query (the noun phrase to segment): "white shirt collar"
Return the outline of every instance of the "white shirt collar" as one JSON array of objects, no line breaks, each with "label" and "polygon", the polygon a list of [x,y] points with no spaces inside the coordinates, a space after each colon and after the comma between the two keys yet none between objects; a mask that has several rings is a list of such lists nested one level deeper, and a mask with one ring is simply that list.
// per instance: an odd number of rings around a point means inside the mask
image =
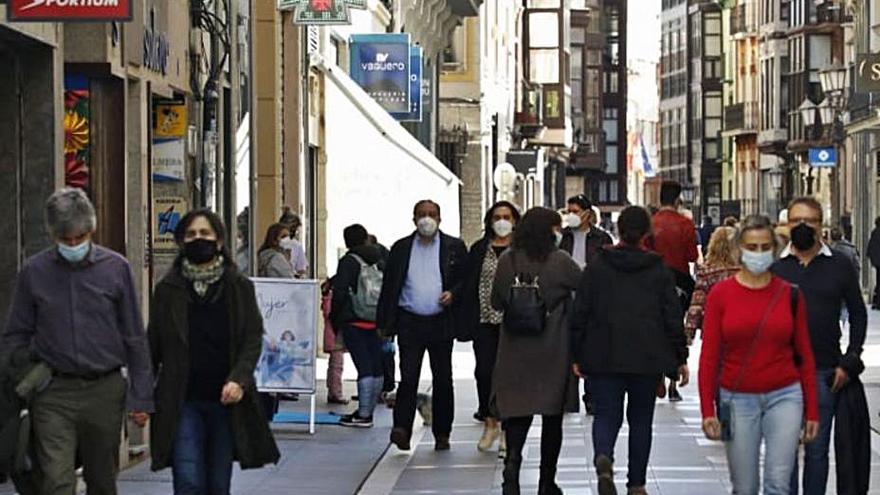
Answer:
[{"label": "white shirt collar", "polygon": [[[833,253],[831,249],[828,245],[823,242],[818,255],[820,256],[833,257]],[[780,254],[780,258],[784,259],[790,256],[793,256],[792,247],[791,243],[789,243]]]}]

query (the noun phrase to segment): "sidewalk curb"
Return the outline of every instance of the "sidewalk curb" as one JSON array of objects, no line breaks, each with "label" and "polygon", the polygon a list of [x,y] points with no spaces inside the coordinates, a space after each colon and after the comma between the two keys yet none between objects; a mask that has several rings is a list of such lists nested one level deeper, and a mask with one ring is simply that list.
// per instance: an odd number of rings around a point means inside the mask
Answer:
[{"label": "sidewalk curb", "polygon": [[356,492],[356,495],[386,495],[392,492],[402,474],[408,465],[422,439],[427,431],[421,418],[417,415],[411,438],[411,449],[407,452],[401,451],[394,447],[390,442],[365,478]]}]

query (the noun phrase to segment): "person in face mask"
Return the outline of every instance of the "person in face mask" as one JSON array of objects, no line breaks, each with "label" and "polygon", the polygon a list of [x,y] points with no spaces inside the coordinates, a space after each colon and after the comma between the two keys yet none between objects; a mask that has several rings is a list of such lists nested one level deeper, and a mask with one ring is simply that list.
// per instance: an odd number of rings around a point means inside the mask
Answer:
[{"label": "person in face mask", "polygon": [[742,268],[734,277],[716,284],[708,295],[703,326],[703,341],[699,369],[699,384],[704,433],[710,440],[724,440],[734,493],[757,494],[762,485],[757,454],[763,442],[766,451],[763,478],[763,493],[788,494],[800,439],[808,443],[815,439],[819,429],[819,409],[814,359],[807,327],[807,305],[801,292],[769,271],[779,247],[770,220],[762,216],[750,216],[744,221],[737,238]]},{"label": "person in face mask", "polygon": [[382,288],[377,309],[377,327],[390,335],[398,335],[401,379],[397,392],[391,441],[401,450],[409,450],[422,362],[425,352],[429,352],[433,377],[432,407],[434,415],[432,425],[436,450],[448,450],[453,418],[452,348],[457,332],[453,315],[453,305],[462,291],[467,250],[463,240],[442,233],[439,229],[441,219],[440,206],[432,200],[423,200],[416,203],[412,217],[417,231],[399,240],[393,245],[385,267]]},{"label": "person in face mask", "polygon": [[[831,433],[837,410],[839,394],[861,370],[860,359],[866,337],[867,315],[857,274],[847,258],[831,250],[821,239],[823,216],[822,205],[811,197],[796,198],[788,207],[788,221],[791,243],[782,253],[781,259],[771,268],[774,274],[800,287],[804,294],[808,311],[808,325],[812,346],[816,359],[816,379],[819,401],[820,425],[817,441],[805,447],[803,486],[804,494],[825,494],[829,467],[829,452]],[[839,318],[842,305],[846,306],[849,316],[849,343],[844,354],[840,350],[841,331]],[[792,481],[792,494],[798,494],[799,484],[795,474]]]},{"label": "person in face mask", "polygon": [[[477,448],[483,451],[490,450],[500,435],[499,422],[489,407],[492,389],[492,376],[495,365],[499,338],[499,329],[503,315],[491,306],[492,285],[501,255],[511,244],[516,226],[520,219],[520,212],[511,202],[501,201],[492,206],[486,213],[484,220],[484,236],[470,248],[465,272],[467,277],[457,315],[459,328],[467,329],[472,335],[476,366],[474,372],[478,394],[478,409],[473,418],[484,423],[484,431]],[[502,443],[500,451],[505,446],[501,436]]]},{"label": "person in face mask", "polygon": [[[120,434],[126,410],[137,425],[143,427],[154,408],[150,355],[130,266],[124,257],[91,241],[96,228],[95,209],[86,194],[80,189],[64,188],[51,195],[45,206],[46,225],[54,240],[53,245],[29,258],[23,265],[19,274],[1,346],[4,362],[38,362],[51,370],[51,382],[37,394],[29,407],[35,460],[42,472],[41,493],[74,493],[77,483],[74,469],[77,458],[81,459],[90,491],[96,493],[115,493]],[[127,367],[127,380],[120,370]]]},{"label": "person in face mask", "polygon": [[290,207],[285,206],[278,222],[286,227],[289,232],[288,236],[280,240],[280,246],[288,257],[293,268],[297,278],[305,278],[308,274],[309,265],[302,242],[298,238],[302,224],[300,217]]},{"label": "person in face mask", "polygon": [[[174,235],[180,251],[173,267],[155,288],[147,333],[153,353],[153,366],[160,371],[156,388],[157,406],[151,422],[151,450],[153,471],[172,467],[174,493],[230,493],[233,461],[237,459],[244,470],[278,462],[279,453],[260,405],[253,374],[261,353],[264,331],[253,283],[238,271],[225,244],[225,227],[219,216],[206,208],[189,212],[179,223]],[[236,441],[247,437],[247,442]]]}]

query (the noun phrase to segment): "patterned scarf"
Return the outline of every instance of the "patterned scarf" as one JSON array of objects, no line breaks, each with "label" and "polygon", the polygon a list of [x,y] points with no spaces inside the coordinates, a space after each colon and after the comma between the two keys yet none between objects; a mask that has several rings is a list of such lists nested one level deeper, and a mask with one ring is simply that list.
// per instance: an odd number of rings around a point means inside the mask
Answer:
[{"label": "patterned scarf", "polygon": [[195,291],[200,297],[204,297],[209,287],[220,279],[224,272],[224,259],[222,255],[218,255],[211,263],[203,266],[195,265],[190,262],[186,259],[183,260],[181,273],[184,278],[192,283]]}]

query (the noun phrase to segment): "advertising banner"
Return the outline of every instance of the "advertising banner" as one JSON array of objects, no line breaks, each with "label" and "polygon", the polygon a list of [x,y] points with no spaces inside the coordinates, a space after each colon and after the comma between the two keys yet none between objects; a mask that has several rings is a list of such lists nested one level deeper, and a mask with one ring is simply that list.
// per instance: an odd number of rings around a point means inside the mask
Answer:
[{"label": "advertising banner", "polygon": [[871,54],[858,54],[856,58],[855,71],[855,83],[856,93],[880,93],[880,53],[875,53]]},{"label": "advertising banner", "polygon": [[8,16],[10,21],[25,22],[53,22],[76,21],[130,21],[132,17],[132,4],[134,0],[9,0]]},{"label": "advertising banner", "polygon": [[186,165],[185,152],[185,141],[182,139],[153,140],[152,165],[152,172],[153,180],[157,182],[178,182],[185,180],[185,169]]},{"label": "advertising banner", "polygon": [[410,38],[409,34],[374,34],[352,35],[350,41],[351,52],[350,63],[350,75],[370,96],[391,114],[409,114],[411,110],[410,103],[410,77],[411,73]]},{"label": "advertising banner", "polygon": [[399,121],[422,121],[422,83],[423,61],[423,48],[413,45],[410,49],[410,74],[409,79],[410,83],[409,88],[410,111],[403,113],[392,113],[391,115]]},{"label": "advertising banner", "polygon": [[317,280],[275,279],[253,278],[255,289],[264,327],[263,348],[255,373],[257,388],[262,391],[288,392],[314,394],[316,389],[316,340],[318,325],[320,288]]},{"label": "advertising banner", "polygon": [[186,104],[178,103],[166,103],[154,105],[155,113],[155,119],[153,131],[153,139],[176,138],[184,138],[187,133],[187,108]]},{"label": "advertising banner", "polygon": [[180,220],[187,210],[187,202],[185,198],[174,196],[168,197],[158,197],[154,198],[153,207],[153,220],[152,231],[153,250],[157,252],[177,252],[178,248],[174,239],[174,233]]}]

